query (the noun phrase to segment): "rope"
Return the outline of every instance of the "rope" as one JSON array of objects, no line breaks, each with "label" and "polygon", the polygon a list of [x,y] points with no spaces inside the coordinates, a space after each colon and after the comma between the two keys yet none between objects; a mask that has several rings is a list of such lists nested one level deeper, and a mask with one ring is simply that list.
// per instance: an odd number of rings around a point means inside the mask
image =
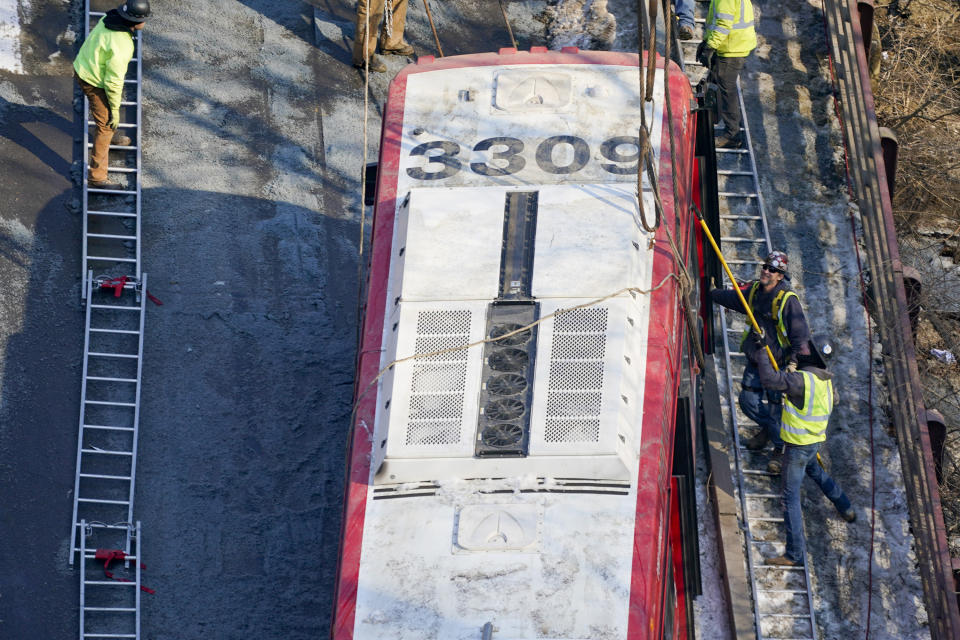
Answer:
[{"label": "rope", "polygon": [[423,0],[426,12],[428,19],[435,41],[438,52],[440,57],[444,57],[444,56],[435,25],[433,20],[431,11],[429,5],[429,0]]},{"label": "rope", "polygon": [[393,17],[393,0],[384,0],[384,30],[388,39],[392,37],[393,33],[392,27]]},{"label": "rope", "polygon": [[595,305],[625,293],[636,294],[650,294],[660,289],[671,279],[678,280],[677,276],[673,273],[669,273],[655,286],[648,290],[644,290],[636,287],[626,287],[607,295],[569,308],[559,309],[527,325],[520,327],[515,330],[493,338],[486,338],[466,345],[452,347],[428,353],[420,353],[394,360],[384,366],[357,397],[352,410],[350,424],[354,424],[359,403],[369,391],[383,376],[386,372],[398,364],[412,360],[432,357],[465,350],[479,346],[487,343],[500,341],[529,330],[547,320],[560,314],[581,309]]},{"label": "rope", "polygon": [[[870,313],[866,313],[866,325],[868,372],[868,423],[870,439],[871,501],[871,515],[870,542],[868,562],[868,585],[867,589],[868,605],[866,619],[865,639],[869,640],[870,634],[873,590],[872,589],[872,576],[876,523],[876,484],[873,403],[873,379],[874,375],[872,349],[872,325]],[[840,99],[825,4],[821,2],[825,38],[833,89],[835,113],[842,131],[846,128],[840,110]],[[867,297],[868,285],[865,280],[856,228],[856,221],[852,207],[849,215],[859,277],[862,303],[865,309],[869,309]],[[848,191],[848,196],[852,203],[855,199],[852,189],[852,180],[850,172],[850,162],[846,136],[843,136],[844,160]]]},{"label": "rope", "polygon": [[[506,26],[509,34],[512,45],[515,49],[519,49],[518,44],[515,38],[508,18],[503,4],[503,0],[498,0],[501,12]],[[428,0],[424,0],[425,2]]]}]

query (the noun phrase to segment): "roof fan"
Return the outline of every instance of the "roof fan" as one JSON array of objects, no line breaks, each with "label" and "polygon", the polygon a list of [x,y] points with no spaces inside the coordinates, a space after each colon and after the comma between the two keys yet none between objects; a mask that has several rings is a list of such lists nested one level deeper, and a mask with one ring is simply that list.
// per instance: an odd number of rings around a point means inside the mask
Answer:
[{"label": "roof fan", "polygon": [[484,445],[494,448],[503,448],[512,447],[518,444],[523,437],[523,430],[521,426],[511,423],[495,423],[484,428],[481,434],[481,439]]},{"label": "roof fan", "polygon": [[[531,334],[529,329],[500,340],[496,340],[494,344],[502,346],[517,346],[526,343],[530,338]],[[491,330],[489,336],[492,340],[519,330],[522,329],[523,325],[512,323],[496,324]]]},{"label": "roof fan", "polygon": [[515,419],[523,415],[525,409],[524,404],[520,399],[512,397],[493,399],[485,405],[484,410],[485,415],[489,420],[506,421]]},{"label": "roof fan", "polygon": [[490,368],[496,371],[516,373],[523,372],[528,364],[529,356],[525,351],[515,348],[505,348],[492,352],[488,358],[488,364]]},{"label": "roof fan", "polygon": [[493,396],[510,396],[518,394],[527,389],[527,381],[522,375],[514,373],[505,373],[492,377],[487,384],[487,392]]}]

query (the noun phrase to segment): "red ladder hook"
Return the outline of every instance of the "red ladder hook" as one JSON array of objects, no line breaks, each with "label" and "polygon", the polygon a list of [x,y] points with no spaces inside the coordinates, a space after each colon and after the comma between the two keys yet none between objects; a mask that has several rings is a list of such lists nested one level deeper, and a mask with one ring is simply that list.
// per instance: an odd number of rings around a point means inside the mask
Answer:
[{"label": "red ladder hook", "polygon": [[[124,561],[128,555],[122,550],[118,549],[97,549],[94,556],[96,560],[100,560],[104,562],[104,574],[107,578],[122,582],[133,582],[125,578],[116,577],[109,569],[110,563],[114,561]],[[140,587],[141,590],[150,594],[155,594],[155,590],[142,585]],[[140,562],[140,569],[146,569],[145,565]]]}]

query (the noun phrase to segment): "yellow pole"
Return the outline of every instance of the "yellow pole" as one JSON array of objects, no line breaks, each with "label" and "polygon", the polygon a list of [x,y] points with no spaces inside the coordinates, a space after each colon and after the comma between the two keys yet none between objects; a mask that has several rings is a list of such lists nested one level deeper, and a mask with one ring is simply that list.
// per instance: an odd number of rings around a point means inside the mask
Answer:
[{"label": "yellow pole", "polygon": [[[736,280],[713,237],[706,223],[701,217],[699,221],[709,241],[730,279],[753,328],[759,335],[763,336],[763,333],[758,324],[748,303],[739,287]],[[765,342],[764,347],[770,361],[775,371],[779,371],[779,368],[770,348]]]}]

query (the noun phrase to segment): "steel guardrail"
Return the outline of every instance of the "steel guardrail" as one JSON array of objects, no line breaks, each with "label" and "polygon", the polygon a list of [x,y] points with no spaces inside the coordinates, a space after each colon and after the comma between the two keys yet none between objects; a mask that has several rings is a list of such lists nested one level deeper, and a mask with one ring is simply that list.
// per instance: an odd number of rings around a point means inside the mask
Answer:
[{"label": "steel guardrail", "polygon": [[827,36],[835,64],[844,136],[849,150],[849,168],[852,192],[859,209],[870,277],[869,288],[881,340],[890,400],[890,415],[897,437],[913,534],[915,538],[919,570],[924,592],[932,640],[954,640],[960,637],[960,612],[955,594],[951,563],[929,435],[903,279],[903,267],[900,257],[881,143],[881,131],[876,116],[860,12],[861,6],[872,14],[872,3],[853,0],[824,0]]}]

